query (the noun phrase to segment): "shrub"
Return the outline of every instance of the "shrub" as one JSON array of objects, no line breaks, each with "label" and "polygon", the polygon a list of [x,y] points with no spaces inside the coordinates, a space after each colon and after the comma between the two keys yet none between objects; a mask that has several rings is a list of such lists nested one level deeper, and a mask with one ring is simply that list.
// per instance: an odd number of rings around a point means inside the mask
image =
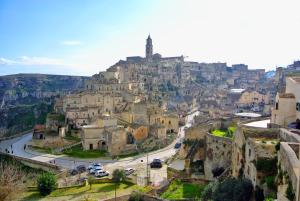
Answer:
[{"label": "shrub", "polygon": [[256,186],[255,193],[255,200],[258,201],[264,201],[265,199],[263,191],[259,186]]},{"label": "shrub", "polygon": [[292,184],[289,180],[288,186],[286,190],[286,197],[291,201],[293,201],[295,197],[295,195],[292,185]]},{"label": "shrub", "polygon": [[132,192],[130,196],[128,201],[143,201],[142,194],[139,192]]},{"label": "shrub", "polygon": [[216,190],[213,193],[213,200],[216,201],[249,201],[252,195],[253,189],[253,187],[251,181],[247,179],[242,179],[228,178],[217,186]]},{"label": "shrub", "polygon": [[275,180],[275,176],[267,176],[265,179],[265,181],[267,185],[268,188],[274,190],[276,190]]},{"label": "shrub", "polygon": [[212,200],[213,194],[215,191],[218,185],[218,183],[216,182],[212,182],[210,183],[206,186],[202,192],[201,197],[201,201],[207,201]]},{"label": "shrub", "polygon": [[54,175],[50,173],[43,173],[38,177],[37,186],[38,189],[41,195],[44,196],[48,195],[55,189],[56,185],[56,179]]}]

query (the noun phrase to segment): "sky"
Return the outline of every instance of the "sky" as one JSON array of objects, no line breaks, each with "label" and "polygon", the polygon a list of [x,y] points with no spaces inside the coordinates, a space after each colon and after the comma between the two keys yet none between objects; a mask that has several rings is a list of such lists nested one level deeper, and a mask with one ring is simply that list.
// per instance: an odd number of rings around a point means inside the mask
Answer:
[{"label": "sky", "polygon": [[146,39],[149,33],[153,39],[154,52],[167,56],[186,56],[186,60],[201,62],[225,62],[229,64],[246,63],[251,69],[260,68],[272,70],[279,66],[285,66],[300,58],[300,0],[171,0],[125,0],[71,0],[0,0],[0,75],[20,73],[40,73],[74,75],[92,75],[106,69],[120,60],[130,56],[144,56]]}]

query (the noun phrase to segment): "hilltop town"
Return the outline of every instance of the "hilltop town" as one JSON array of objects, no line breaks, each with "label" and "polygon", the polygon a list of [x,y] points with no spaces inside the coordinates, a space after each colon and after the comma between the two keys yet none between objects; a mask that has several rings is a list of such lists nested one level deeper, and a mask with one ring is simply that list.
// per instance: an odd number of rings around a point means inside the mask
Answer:
[{"label": "hilltop town", "polygon": [[[59,187],[69,187],[75,184],[74,177],[79,176],[77,181],[81,181],[81,174],[108,178],[117,169],[125,169],[134,185],[152,188],[140,194],[145,200],[156,199],[172,199],[170,186],[183,182],[192,185],[200,185],[197,197],[187,197],[205,200],[223,200],[215,197],[222,192],[222,183],[229,189],[228,182],[242,182],[245,198],[260,200],[267,198],[281,200],[300,200],[299,186],[300,160],[299,162],[300,131],[300,60],[286,67],[277,67],[271,76],[263,69],[248,69],[247,64],[234,64],[230,67],[225,63],[200,63],[186,60],[186,56],[165,57],[155,52],[150,35],[146,38],[145,56],[131,56],[119,61],[105,70],[83,80],[83,86],[67,93],[55,94],[55,100],[52,111],[45,116],[45,122],[36,124],[31,132],[25,134],[1,138],[0,145],[2,154],[34,168],[38,167],[64,176],[58,179]],[[86,178],[80,185],[84,186],[91,181]]]}]

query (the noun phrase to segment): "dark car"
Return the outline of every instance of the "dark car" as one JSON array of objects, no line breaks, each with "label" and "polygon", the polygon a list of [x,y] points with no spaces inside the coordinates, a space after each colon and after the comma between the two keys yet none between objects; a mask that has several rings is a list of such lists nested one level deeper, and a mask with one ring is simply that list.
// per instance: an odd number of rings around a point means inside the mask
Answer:
[{"label": "dark car", "polygon": [[155,159],[150,163],[150,167],[153,168],[161,168],[162,166],[162,161],[159,159]]},{"label": "dark car", "polygon": [[181,143],[179,142],[177,142],[174,147],[175,149],[179,149],[181,147]]},{"label": "dark car", "polygon": [[75,175],[79,173],[78,170],[74,169],[70,171],[71,176],[72,175]]},{"label": "dark car", "polygon": [[76,167],[76,170],[80,173],[82,173],[86,171],[86,167],[84,165],[80,165]]}]

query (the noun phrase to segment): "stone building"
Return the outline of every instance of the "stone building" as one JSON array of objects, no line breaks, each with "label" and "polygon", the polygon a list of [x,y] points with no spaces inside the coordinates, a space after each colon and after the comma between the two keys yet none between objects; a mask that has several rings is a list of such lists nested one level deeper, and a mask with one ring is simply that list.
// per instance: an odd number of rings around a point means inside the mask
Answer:
[{"label": "stone building", "polygon": [[[252,167],[246,166],[246,159],[252,160],[251,157],[261,158],[260,154],[264,157],[265,152],[251,151],[249,151],[254,144],[251,142],[256,142],[255,139],[264,139],[268,141],[277,140],[279,136],[279,129],[273,129],[267,128],[268,120],[264,120],[258,121],[260,120],[253,121],[253,120],[249,123],[239,123],[236,131],[234,137],[232,153],[232,176],[237,177],[245,174],[245,170],[247,174],[249,168],[249,178],[257,178],[254,176],[252,177],[253,174],[250,174],[251,168]],[[249,148],[247,152],[248,154],[247,159],[246,156],[246,146]],[[254,147],[260,147],[263,145],[258,144]],[[249,158],[249,152],[252,153]],[[248,166],[251,161],[250,161],[247,162]],[[256,183],[256,180],[251,182]],[[244,169],[247,168],[247,170]]]},{"label": "stone building", "polygon": [[122,127],[117,127],[111,126],[105,127],[101,127],[97,125],[86,125],[88,126],[83,126],[82,131],[82,137],[81,135],[83,148],[85,150],[102,150],[106,151],[112,155],[112,156],[119,155],[125,150],[127,139],[126,132],[124,128]]},{"label": "stone building", "polygon": [[[262,182],[265,178],[267,176],[277,174],[276,169],[276,163],[277,159],[276,151],[275,147],[278,142],[279,141],[275,138],[262,137],[258,137],[251,138],[250,136],[246,141],[245,150],[245,163],[244,176],[252,181],[253,186],[262,186]],[[257,164],[262,163],[264,162],[262,161],[270,161],[270,162],[274,161],[272,166],[275,166],[275,172],[270,171],[264,171],[264,167],[260,167],[262,166]]]},{"label": "stone building", "polygon": [[295,127],[297,123],[298,124],[300,129],[300,121],[299,123],[300,117],[300,77],[287,77],[286,80],[286,89],[285,93],[278,93],[276,97],[276,101],[275,106],[276,107],[272,108],[272,112],[271,123],[277,125],[286,127],[294,123]]}]

